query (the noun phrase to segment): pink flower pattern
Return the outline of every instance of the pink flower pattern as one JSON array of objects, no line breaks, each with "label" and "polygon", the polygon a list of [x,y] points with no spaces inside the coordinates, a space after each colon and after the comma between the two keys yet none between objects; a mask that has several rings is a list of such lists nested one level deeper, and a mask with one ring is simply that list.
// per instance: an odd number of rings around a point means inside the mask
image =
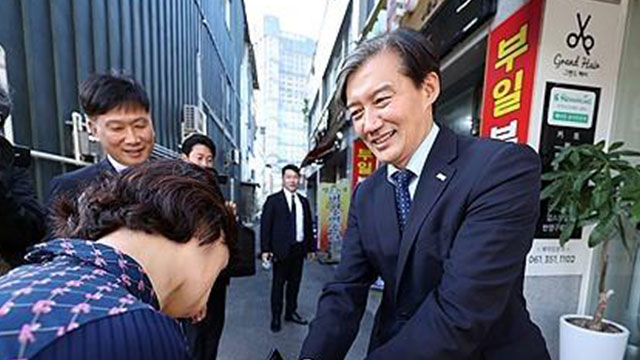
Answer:
[{"label": "pink flower pattern", "polygon": [[13,293],[14,296],[18,296],[31,294],[31,293],[33,290],[33,288],[29,287],[25,287],[18,290]]},{"label": "pink flower pattern", "polygon": [[130,286],[131,285],[131,281],[130,277],[126,274],[122,273],[124,274],[121,274],[120,279],[124,282],[126,286]]},{"label": "pink flower pattern", "polygon": [[100,266],[104,266],[106,265],[106,261],[101,257],[96,257],[94,261],[95,265]]},{"label": "pink flower pattern", "polygon": [[34,323],[36,324],[23,324],[18,337],[19,342],[22,344],[35,341],[35,337],[34,332],[39,329],[41,325],[38,323]]},{"label": "pink flower pattern", "polygon": [[101,269],[94,269],[92,273],[97,276],[103,276],[107,274],[107,272],[105,270]]},{"label": "pink flower pattern", "polygon": [[15,304],[16,303],[14,303],[10,301],[6,301],[0,308],[0,317],[7,315]]},{"label": "pink flower pattern", "polygon": [[66,285],[70,287],[77,287],[82,286],[83,282],[79,280],[71,280],[67,282],[66,281]]},{"label": "pink flower pattern", "polygon": [[102,293],[98,292],[91,294],[85,294],[85,298],[88,300],[100,300],[102,297],[103,296]]},{"label": "pink flower pattern", "polygon": [[115,315],[124,313],[128,310],[124,307],[117,306],[119,307],[114,307],[109,310],[109,315]]},{"label": "pink flower pattern", "polygon": [[86,314],[90,312],[91,308],[91,306],[87,303],[81,303],[76,305],[71,309],[72,314],[73,313],[78,314],[82,313]]},{"label": "pink flower pattern", "polygon": [[52,290],[51,293],[53,295],[62,295],[65,293],[70,291],[70,289],[66,287],[60,287]]},{"label": "pink flower pattern", "polygon": [[55,302],[51,300],[39,300],[34,304],[32,308],[32,312],[35,314],[39,314],[48,313],[51,311],[51,306],[55,305]]},{"label": "pink flower pattern", "polygon": [[3,356],[13,359],[30,358],[41,349],[56,339],[92,320],[113,316],[137,309],[158,309],[159,305],[150,281],[142,269],[133,259],[107,246],[95,243],[76,240],[54,240],[36,247],[26,256],[31,264],[16,269],[0,278],[0,321],[0,345],[3,349]]}]

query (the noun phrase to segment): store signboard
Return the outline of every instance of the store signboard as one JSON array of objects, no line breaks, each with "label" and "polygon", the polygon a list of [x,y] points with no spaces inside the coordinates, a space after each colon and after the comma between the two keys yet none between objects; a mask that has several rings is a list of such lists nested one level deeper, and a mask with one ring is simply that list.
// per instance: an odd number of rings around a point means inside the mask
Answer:
[{"label": "store signboard", "polygon": [[354,140],[353,149],[353,169],[351,183],[351,189],[353,190],[356,185],[368,177],[376,170],[377,164],[377,160],[375,156],[361,139]]},{"label": "store signboard", "polygon": [[512,142],[526,143],[528,138],[529,120],[535,75],[543,0],[532,0],[492,30],[489,36],[485,76],[481,130],[481,136]]},{"label": "store signboard", "polygon": [[576,90],[558,87],[551,89],[547,120],[548,125],[584,128],[588,129],[592,127],[597,103],[597,98],[596,93],[592,91]]},{"label": "store signboard", "polygon": [[[567,146],[594,143],[595,132],[600,104],[601,89],[596,87],[573,85],[551,82],[545,82],[545,95],[543,106],[541,137],[539,145],[539,152],[541,156],[542,172],[546,173],[552,170],[551,164],[557,153]],[[548,201],[542,201],[540,207],[540,215],[538,219],[535,236],[536,239],[558,239],[561,232],[556,214],[548,213]],[[578,240],[581,236],[581,229],[577,228],[570,237]],[[548,185],[549,181],[542,181],[542,188]]]},{"label": "store signboard", "polygon": [[[534,86],[533,103],[530,130],[527,142],[540,152],[543,173],[551,170],[551,164],[556,154],[566,146],[590,143],[607,138],[612,125],[615,94],[622,48],[628,0],[609,1],[564,0],[560,1],[547,1],[544,9],[543,26],[537,63],[538,67]],[[534,244],[527,258],[526,275],[586,275],[591,254],[587,246],[590,229],[576,229],[564,248],[559,248],[558,239],[560,232],[557,217],[548,212],[548,202],[542,201],[540,208],[540,215],[536,228]],[[582,288],[586,289],[589,276],[584,276]],[[542,188],[548,184],[543,181]]]},{"label": "store signboard", "polygon": [[344,180],[337,183],[320,183],[318,194],[319,244],[318,248],[323,252],[326,252],[330,260],[339,261],[343,238],[346,231],[347,223],[347,217],[350,201],[351,192],[348,181]]}]

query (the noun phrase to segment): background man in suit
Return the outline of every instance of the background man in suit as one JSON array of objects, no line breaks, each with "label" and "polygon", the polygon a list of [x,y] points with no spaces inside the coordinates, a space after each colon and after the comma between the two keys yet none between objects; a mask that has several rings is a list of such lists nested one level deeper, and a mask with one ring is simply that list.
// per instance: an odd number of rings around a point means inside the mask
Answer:
[{"label": "background man in suit", "polygon": [[360,321],[366,306],[369,286],[380,275],[386,283],[381,304],[376,315],[367,359],[412,359],[435,360],[460,359],[549,359],[544,340],[538,328],[530,320],[522,290],[526,254],[531,246],[538,210],[540,178],[540,161],[536,153],[526,146],[460,136],[433,122],[433,105],[440,92],[438,64],[421,33],[400,29],[363,43],[347,57],[339,77],[338,100],[348,110],[356,132],[385,165],[360,185],[353,195],[341,260],[334,280],[326,285],[319,300],[317,312],[301,351],[302,358],[329,360],[343,359],[357,334]]},{"label": "background man in suit", "polygon": [[[205,316],[188,330],[189,344],[193,351],[193,355],[195,359],[216,359],[219,343],[221,338],[225,320],[225,311],[227,287],[230,283],[230,279],[228,273],[225,268],[220,274],[213,285],[207,304],[206,312]],[[200,134],[193,134],[185,139],[181,146],[182,153],[181,158],[185,161],[215,171],[212,164],[216,154],[216,148],[212,140],[207,136]]]},{"label": "background man in suit", "polygon": [[6,120],[11,113],[12,103],[8,93],[0,87],[0,275],[12,268],[22,264],[27,247],[40,241],[44,235],[44,212],[37,200],[28,169],[29,165],[29,159],[28,154],[17,152],[15,148],[4,135],[3,128]]},{"label": "background man in suit", "polygon": [[145,89],[132,78],[116,75],[101,74],[91,76],[81,84],[79,92],[82,109],[89,118],[89,123],[92,134],[97,137],[103,150],[107,155],[105,159],[98,163],[78,170],[55,177],[51,182],[49,200],[61,193],[79,194],[88,183],[99,177],[102,172],[120,172],[130,166],[139,164],[147,160],[151,154],[155,141],[155,135],[150,110],[150,101]]},{"label": "background man in suit", "polygon": [[261,238],[262,256],[264,261],[273,260],[273,277],[271,299],[272,320],[270,329],[275,332],[281,331],[281,320],[283,304],[283,292],[286,283],[286,301],[285,320],[305,326],[308,322],[297,313],[297,300],[302,274],[302,270],[305,254],[312,260],[315,255],[315,244],[312,227],[312,223],[310,206],[306,198],[297,193],[299,178],[299,168],[294,165],[287,165],[282,169],[283,183],[283,190],[269,196],[264,204],[261,219]]}]

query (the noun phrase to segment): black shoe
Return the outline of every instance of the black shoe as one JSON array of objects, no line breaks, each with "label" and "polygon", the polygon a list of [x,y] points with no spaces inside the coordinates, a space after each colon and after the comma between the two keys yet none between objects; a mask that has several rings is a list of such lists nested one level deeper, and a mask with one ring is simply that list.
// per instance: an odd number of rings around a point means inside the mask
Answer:
[{"label": "black shoe", "polygon": [[275,333],[275,332],[279,332],[281,329],[281,323],[280,319],[272,319],[271,326],[271,331]]},{"label": "black shoe", "polygon": [[297,312],[294,312],[290,314],[285,316],[285,321],[292,322],[301,325],[307,325],[308,323],[308,321],[301,317]]}]

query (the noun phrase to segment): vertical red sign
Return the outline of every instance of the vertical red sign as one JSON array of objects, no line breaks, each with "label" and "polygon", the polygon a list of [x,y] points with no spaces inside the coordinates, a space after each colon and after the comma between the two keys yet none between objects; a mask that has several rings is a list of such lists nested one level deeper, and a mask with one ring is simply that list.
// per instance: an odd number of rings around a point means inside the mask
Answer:
[{"label": "vertical red sign", "polygon": [[353,150],[353,168],[351,186],[352,191],[358,183],[365,179],[375,171],[377,164],[377,160],[371,151],[361,139],[357,139],[354,143]]},{"label": "vertical red sign", "polygon": [[507,141],[526,143],[527,140],[535,74],[543,4],[545,0],[532,0],[489,33],[488,50],[486,63],[481,130],[481,136]]}]

